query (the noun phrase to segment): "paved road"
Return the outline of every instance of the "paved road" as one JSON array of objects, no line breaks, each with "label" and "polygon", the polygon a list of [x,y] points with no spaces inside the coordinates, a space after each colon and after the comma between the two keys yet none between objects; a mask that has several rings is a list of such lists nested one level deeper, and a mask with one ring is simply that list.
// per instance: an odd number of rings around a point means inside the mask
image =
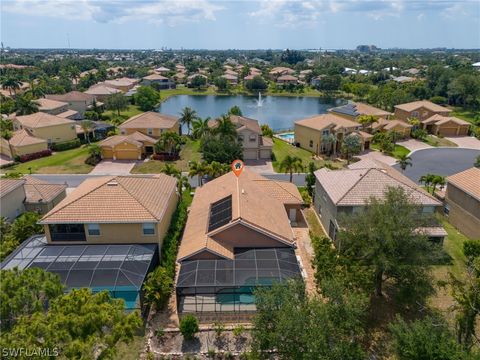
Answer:
[{"label": "paved road", "polygon": [[[472,167],[475,161],[475,158],[480,155],[480,150],[455,148],[433,148],[415,151],[410,156],[412,159],[412,166],[407,167],[404,174],[412,180],[418,183],[421,176],[430,173],[444,176],[448,176],[465,170]],[[398,163],[392,167],[400,170]]]}]

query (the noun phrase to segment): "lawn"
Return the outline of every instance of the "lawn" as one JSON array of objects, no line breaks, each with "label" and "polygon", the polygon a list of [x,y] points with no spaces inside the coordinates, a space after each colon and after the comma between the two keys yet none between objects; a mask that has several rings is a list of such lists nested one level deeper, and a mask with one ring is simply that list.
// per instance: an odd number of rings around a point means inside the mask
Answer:
[{"label": "lawn", "polygon": [[479,121],[479,112],[474,110],[465,109],[460,107],[455,107],[451,113],[451,115],[459,118],[474,124]]},{"label": "lawn", "polygon": [[273,152],[275,159],[272,164],[275,171],[278,172],[282,172],[279,167],[279,165],[281,162],[287,155],[299,157],[302,161],[304,166],[308,166],[309,162],[314,162],[318,168],[324,166],[327,162],[336,168],[341,168],[344,166],[344,162],[333,161],[329,161],[314,159],[312,157],[314,154],[308,151],[292,145],[280,139],[274,138]]},{"label": "lawn", "polygon": [[[193,141],[188,139],[186,144],[185,144],[180,152],[180,159],[176,161],[172,162],[167,162],[176,166],[178,170],[184,171],[188,171],[189,169],[188,163],[191,161],[201,161],[200,144],[200,140]],[[166,162],[155,160],[152,160],[138,164],[132,169],[131,173],[140,174],[151,174],[160,173],[164,166]]]},{"label": "lawn", "polygon": [[[403,155],[407,155],[411,152],[406,147],[396,144],[394,150],[388,154],[398,159]],[[370,147],[375,150],[380,151],[379,145],[377,144],[371,144]]]},{"label": "lawn", "polygon": [[119,343],[116,347],[116,353],[113,357],[114,360],[136,360],[140,358],[140,354],[143,352],[145,344],[144,330],[142,328],[142,335],[135,335],[132,341],[128,343],[123,342]]},{"label": "lawn", "polygon": [[89,155],[87,146],[83,145],[78,148],[55,153],[53,155],[46,157],[19,164],[5,170],[8,174],[12,172],[26,174],[32,173],[45,174],[85,174],[90,172],[94,167],[84,163]]},{"label": "lawn", "polygon": [[111,110],[106,111],[102,114],[108,116],[111,120],[115,119],[119,119],[121,123],[122,122],[130,118],[143,112],[143,111],[138,108],[138,106],[130,104],[127,109],[120,112],[120,116],[118,116],[117,111]]},{"label": "lawn", "polygon": [[434,147],[457,147],[458,145],[453,142],[449,140],[444,138],[440,138],[432,135],[428,135],[425,140],[422,141]]},{"label": "lawn", "polygon": [[313,207],[312,206],[307,209],[304,212],[309,228],[313,235],[321,237],[326,236],[322,226],[321,225]]}]

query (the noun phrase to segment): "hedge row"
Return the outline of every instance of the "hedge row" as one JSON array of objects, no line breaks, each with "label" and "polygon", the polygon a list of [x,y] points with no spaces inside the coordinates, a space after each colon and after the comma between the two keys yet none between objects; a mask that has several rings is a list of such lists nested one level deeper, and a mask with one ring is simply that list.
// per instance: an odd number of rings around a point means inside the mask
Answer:
[{"label": "hedge row", "polygon": [[50,156],[52,153],[53,152],[49,149],[46,150],[19,156],[15,158],[17,161],[21,162],[25,162],[33,160],[44,157]]},{"label": "hedge row", "polygon": [[60,143],[55,143],[51,145],[52,150],[57,151],[62,151],[77,148],[82,144],[78,138],[73,140]]},{"label": "hedge row", "polygon": [[149,274],[144,285],[145,301],[150,304],[155,304],[157,309],[161,309],[166,306],[174,285],[177,252],[179,244],[187,218],[187,210],[192,200],[191,195],[185,191],[183,196],[177,207],[175,213],[173,214],[169,229],[163,241],[160,264],[154,271]]}]

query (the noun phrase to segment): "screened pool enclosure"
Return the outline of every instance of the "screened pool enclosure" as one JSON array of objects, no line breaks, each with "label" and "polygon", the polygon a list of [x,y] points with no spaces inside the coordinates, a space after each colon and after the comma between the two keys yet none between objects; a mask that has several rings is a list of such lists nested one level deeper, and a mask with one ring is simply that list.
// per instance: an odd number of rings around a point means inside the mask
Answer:
[{"label": "screened pool enclosure", "polygon": [[113,298],[124,298],[126,309],[141,309],[141,288],[147,275],[156,265],[158,261],[158,244],[126,244],[112,245],[108,244],[70,245],[48,245],[44,235],[33,237],[27,240],[1,263],[1,269],[10,269],[16,267],[23,269],[37,267],[59,275],[61,281],[67,289],[88,287],[94,292],[108,290]]},{"label": "screened pool enclosure", "polygon": [[256,310],[253,292],[257,286],[270,286],[274,283],[280,283],[293,278],[301,278],[301,273],[294,250],[290,248],[270,248],[266,249],[237,249],[233,260],[195,260],[182,262],[176,286],[176,290],[178,309],[180,313],[199,312],[251,312]]}]

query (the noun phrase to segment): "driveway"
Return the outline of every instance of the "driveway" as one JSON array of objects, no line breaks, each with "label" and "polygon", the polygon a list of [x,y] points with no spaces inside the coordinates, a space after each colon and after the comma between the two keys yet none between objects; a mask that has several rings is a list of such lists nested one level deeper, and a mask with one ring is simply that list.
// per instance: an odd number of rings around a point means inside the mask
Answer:
[{"label": "driveway", "polygon": [[139,161],[131,160],[103,160],[88,174],[93,175],[128,175],[132,169]]},{"label": "driveway", "polygon": [[391,166],[395,164],[397,160],[393,157],[386,155],[385,154],[378,151],[372,150],[370,150],[362,154],[355,156],[362,160],[365,159],[371,159],[383,162]]},{"label": "driveway", "polygon": [[409,140],[399,141],[398,140],[397,144],[403,146],[412,152],[413,151],[425,149],[433,148],[432,146],[421,141],[420,141],[413,139],[407,139]]},{"label": "driveway", "polygon": [[10,158],[3,154],[0,154],[0,166],[4,166],[6,165],[14,162],[13,159]]},{"label": "driveway", "polygon": [[[457,148],[430,148],[416,151],[410,155],[412,164],[403,173],[414,182],[418,183],[421,176],[429,173],[444,176],[449,176],[473,167],[476,157],[480,155],[480,150]],[[400,167],[397,163],[393,167],[401,171]]]},{"label": "driveway", "polygon": [[451,141],[458,145],[459,148],[473,149],[480,150],[480,140],[479,140],[474,137],[467,136],[464,136],[460,137],[446,137],[446,139]]},{"label": "driveway", "polygon": [[270,160],[245,160],[245,167],[252,171],[261,174],[274,174],[275,172],[273,168],[272,163]]}]

